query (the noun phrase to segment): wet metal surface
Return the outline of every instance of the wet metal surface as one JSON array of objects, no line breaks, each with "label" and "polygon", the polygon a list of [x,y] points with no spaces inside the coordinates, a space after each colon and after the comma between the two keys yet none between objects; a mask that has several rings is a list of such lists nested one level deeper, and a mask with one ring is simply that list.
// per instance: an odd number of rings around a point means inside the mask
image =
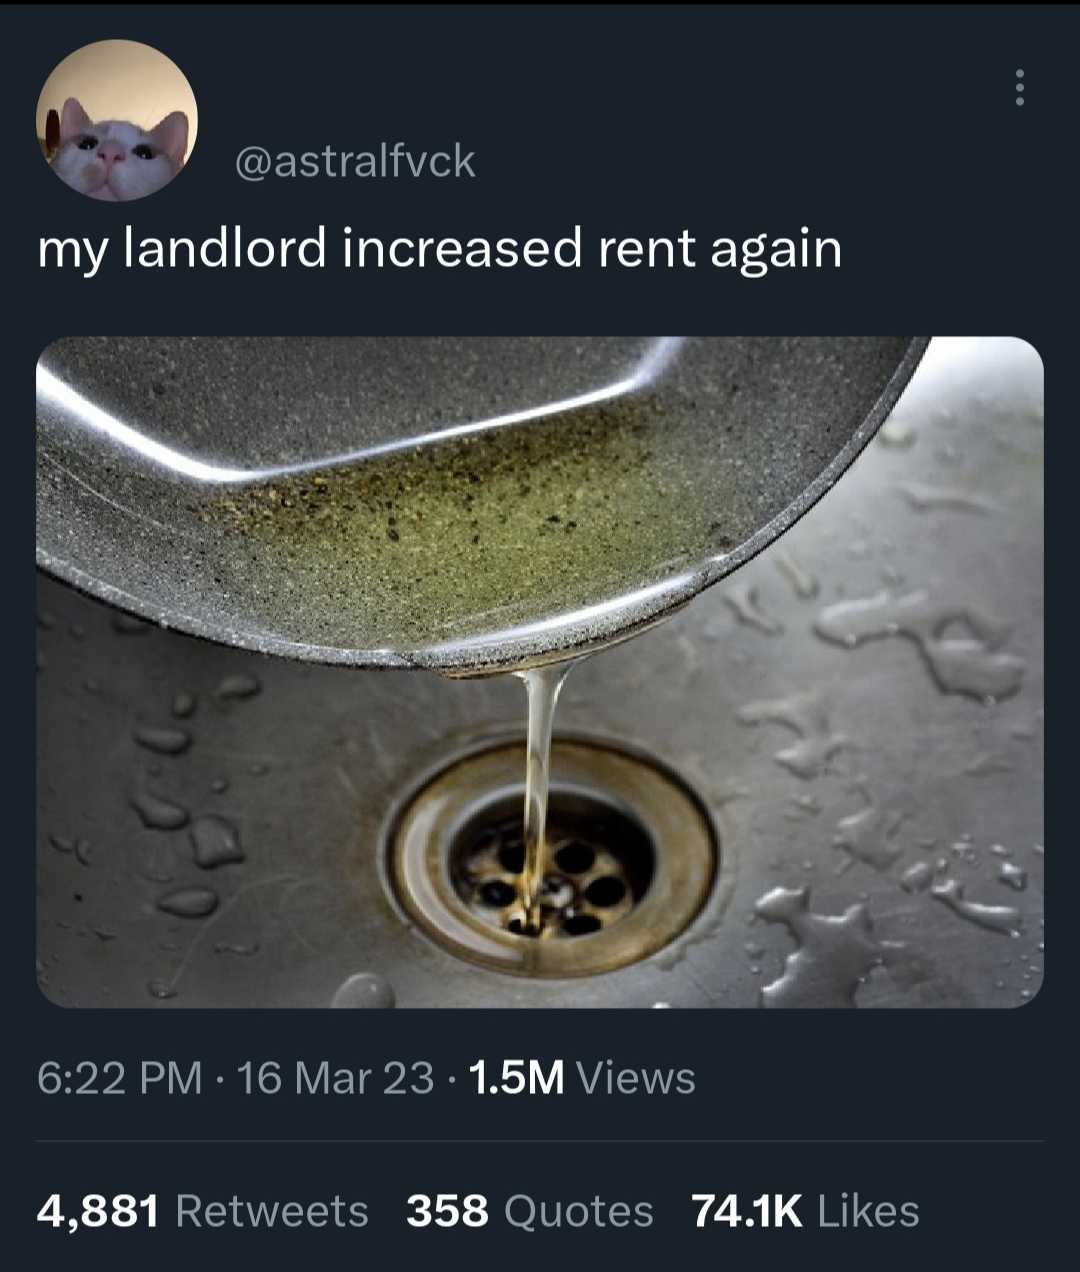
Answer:
[{"label": "wet metal surface", "polygon": [[900,407],[842,482],[776,545],[653,631],[587,660],[568,680],[555,732],[597,735],[661,756],[707,803],[734,874],[728,906],[709,904],[685,935],[646,960],[600,975],[540,982],[491,972],[456,958],[407,927],[388,896],[378,852],[389,817],[426,772],[485,740],[523,729],[520,686],[509,677],[457,682],[414,671],[365,672],[272,659],[145,626],[44,577],[39,618],[39,981],[60,1005],[172,1008],[217,1006],[758,1006],[1017,1007],[1037,991],[1042,977],[1042,377],[1036,354],[1018,341],[949,341],[935,345]]}]

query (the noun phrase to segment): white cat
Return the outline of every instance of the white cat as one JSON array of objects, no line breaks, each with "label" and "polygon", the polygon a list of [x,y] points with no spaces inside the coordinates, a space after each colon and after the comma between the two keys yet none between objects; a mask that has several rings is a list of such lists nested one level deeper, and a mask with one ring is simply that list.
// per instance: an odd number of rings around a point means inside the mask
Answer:
[{"label": "white cat", "polygon": [[174,111],[148,132],[127,121],[92,122],[77,99],[69,98],[64,104],[61,116],[60,146],[51,164],[58,176],[70,187],[93,198],[112,201],[130,201],[154,193],[170,182],[183,165],[188,139],[188,121],[184,112]]}]

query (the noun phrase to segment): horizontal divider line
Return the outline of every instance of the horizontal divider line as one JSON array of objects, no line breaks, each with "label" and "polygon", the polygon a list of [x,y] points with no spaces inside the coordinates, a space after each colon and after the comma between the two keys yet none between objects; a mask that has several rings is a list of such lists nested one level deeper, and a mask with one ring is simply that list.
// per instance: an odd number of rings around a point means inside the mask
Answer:
[{"label": "horizontal divider line", "polygon": [[162,1138],[36,1138],[34,1143],[63,1145],[80,1144],[314,1144],[383,1145],[438,1144],[457,1145],[474,1143],[511,1146],[517,1144],[543,1145],[548,1144],[602,1145],[619,1144],[673,1145],[716,1144],[750,1145],[803,1144],[810,1145],[841,1144],[934,1145],[1043,1144],[1048,1142],[1046,1138],[791,1138],[625,1138],[479,1138],[473,1137],[445,1138]]}]

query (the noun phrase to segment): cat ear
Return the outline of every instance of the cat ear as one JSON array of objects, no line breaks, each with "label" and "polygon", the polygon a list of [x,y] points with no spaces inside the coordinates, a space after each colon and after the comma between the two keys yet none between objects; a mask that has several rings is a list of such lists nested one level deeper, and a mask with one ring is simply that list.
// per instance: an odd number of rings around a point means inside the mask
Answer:
[{"label": "cat ear", "polygon": [[178,167],[182,162],[187,148],[188,136],[188,123],[186,115],[179,111],[174,111],[165,117],[149,134],[158,148],[170,157]]},{"label": "cat ear", "polygon": [[87,132],[92,126],[92,122],[78,100],[72,97],[66,100],[62,109],[60,128],[60,135],[61,143],[65,143]]}]

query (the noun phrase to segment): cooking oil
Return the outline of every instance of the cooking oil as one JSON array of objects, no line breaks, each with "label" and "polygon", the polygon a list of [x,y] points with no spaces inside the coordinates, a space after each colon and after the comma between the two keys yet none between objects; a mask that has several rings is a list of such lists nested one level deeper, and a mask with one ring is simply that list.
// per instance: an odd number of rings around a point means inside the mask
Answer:
[{"label": "cooking oil", "polygon": [[756,512],[756,493],[740,482],[734,461],[728,490],[723,464],[696,464],[688,430],[703,428],[690,407],[644,396],[563,413],[531,426],[507,426],[214,494],[199,509],[209,531],[243,538],[243,551],[219,552],[218,587],[249,592],[264,621],[287,638],[339,648],[393,649],[422,663],[424,649],[551,620],[664,580],[711,554],[730,550]]},{"label": "cooking oil", "polygon": [[551,746],[554,713],[560,691],[572,664],[565,662],[538,667],[518,673],[525,685],[528,701],[526,780],[523,826],[524,860],[519,892],[522,912],[521,917],[512,921],[512,928],[527,936],[540,936],[543,927],[541,897],[545,876],[550,866],[550,855],[546,837],[546,827],[550,782]]}]

